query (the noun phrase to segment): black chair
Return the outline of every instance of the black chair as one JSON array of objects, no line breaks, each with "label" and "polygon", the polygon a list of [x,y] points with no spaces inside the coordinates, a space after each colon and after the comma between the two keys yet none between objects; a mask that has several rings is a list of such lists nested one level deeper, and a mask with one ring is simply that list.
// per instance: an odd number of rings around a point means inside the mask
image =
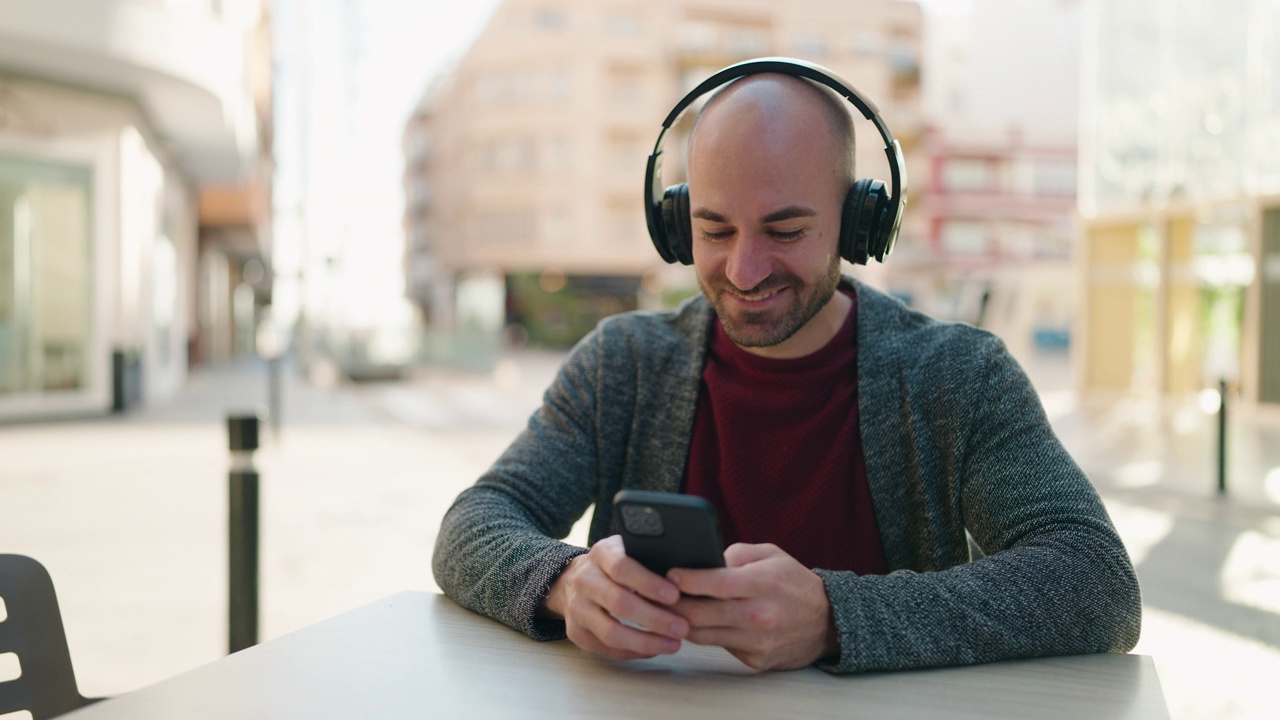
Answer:
[{"label": "black chair", "polygon": [[0,554],[0,596],[4,603],[6,615],[0,623],[0,655],[11,652],[17,656],[21,674],[18,678],[0,683],[0,716],[23,710],[29,711],[35,720],[43,720],[63,714],[97,701],[80,695],[75,681],[69,650],[51,577],[39,562],[22,555]]}]

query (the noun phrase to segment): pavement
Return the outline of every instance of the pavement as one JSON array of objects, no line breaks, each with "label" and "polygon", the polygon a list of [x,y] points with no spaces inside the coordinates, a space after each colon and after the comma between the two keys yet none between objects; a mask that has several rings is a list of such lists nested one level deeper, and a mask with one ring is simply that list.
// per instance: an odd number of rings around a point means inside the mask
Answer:
[{"label": "pavement", "polygon": [[[268,375],[262,362],[249,361],[194,372],[177,399],[120,417],[0,427],[0,550],[39,558],[54,576],[82,693],[99,696],[127,692],[216,659],[226,653],[227,439],[223,420],[228,413],[266,404]],[[459,491],[471,484],[524,426],[563,355],[526,350],[501,358],[490,373],[424,367],[397,383],[341,384],[322,373],[285,372],[278,434],[266,422],[255,464],[262,475],[261,636],[267,640],[401,590],[436,590],[429,566],[438,521]],[[1101,492],[1138,569],[1144,595],[1144,634],[1136,651],[1154,656],[1173,718],[1270,718],[1280,716],[1273,678],[1280,677],[1280,421],[1265,414],[1234,410],[1230,416],[1228,494],[1216,493],[1216,420],[1193,403],[1082,400],[1070,388],[1066,359],[1049,357],[1027,364],[1058,434]],[[569,540],[585,544],[585,521],[576,527]]]}]

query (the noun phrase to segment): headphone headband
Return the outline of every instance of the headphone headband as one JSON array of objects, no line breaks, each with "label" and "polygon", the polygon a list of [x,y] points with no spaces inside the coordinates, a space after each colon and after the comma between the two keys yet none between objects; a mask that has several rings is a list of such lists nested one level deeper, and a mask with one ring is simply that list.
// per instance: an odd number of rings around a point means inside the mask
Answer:
[{"label": "headphone headband", "polygon": [[[907,198],[907,180],[904,160],[900,144],[892,135],[875,105],[831,70],[808,61],[781,57],[764,57],[737,63],[718,71],[699,84],[679,101],[667,115],[647,163],[645,185],[646,196],[645,201],[646,219],[651,237],[658,237],[661,232],[660,207],[663,193],[661,174],[661,158],[667,133],[679,117],[694,101],[711,91],[734,80],[754,74],[775,73],[805,78],[818,83],[836,92],[856,107],[866,119],[872,122],[883,139],[891,176],[890,180],[891,194],[887,211],[893,219],[889,238],[880,259],[892,250],[896,240]],[[675,260],[663,252],[663,256],[669,263]]]}]

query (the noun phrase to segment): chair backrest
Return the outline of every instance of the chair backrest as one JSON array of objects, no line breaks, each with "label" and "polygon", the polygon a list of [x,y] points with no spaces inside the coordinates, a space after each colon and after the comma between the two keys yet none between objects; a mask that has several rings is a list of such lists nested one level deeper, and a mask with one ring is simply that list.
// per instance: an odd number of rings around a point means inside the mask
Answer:
[{"label": "chair backrest", "polygon": [[22,555],[0,554],[0,595],[3,599],[7,616],[0,623],[0,654],[16,653],[21,672],[19,678],[0,683],[0,715],[23,710],[29,711],[35,720],[45,720],[81,707],[91,701],[78,694],[65,633],[51,577],[39,562]]}]

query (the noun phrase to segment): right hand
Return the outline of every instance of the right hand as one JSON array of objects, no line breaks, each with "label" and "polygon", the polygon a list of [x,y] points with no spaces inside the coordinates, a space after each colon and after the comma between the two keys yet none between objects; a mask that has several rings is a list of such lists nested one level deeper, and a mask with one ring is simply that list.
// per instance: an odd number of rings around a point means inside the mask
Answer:
[{"label": "right hand", "polygon": [[[666,609],[680,600],[680,592],[674,583],[652,572],[626,555],[620,535],[600,539],[586,554],[574,558],[552,584],[541,608],[548,614],[565,619],[568,638],[581,649],[619,660],[645,658],[676,652],[689,631],[689,624],[684,618]],[[623,624],[623,620],[648,630],[640,630]]]}]

